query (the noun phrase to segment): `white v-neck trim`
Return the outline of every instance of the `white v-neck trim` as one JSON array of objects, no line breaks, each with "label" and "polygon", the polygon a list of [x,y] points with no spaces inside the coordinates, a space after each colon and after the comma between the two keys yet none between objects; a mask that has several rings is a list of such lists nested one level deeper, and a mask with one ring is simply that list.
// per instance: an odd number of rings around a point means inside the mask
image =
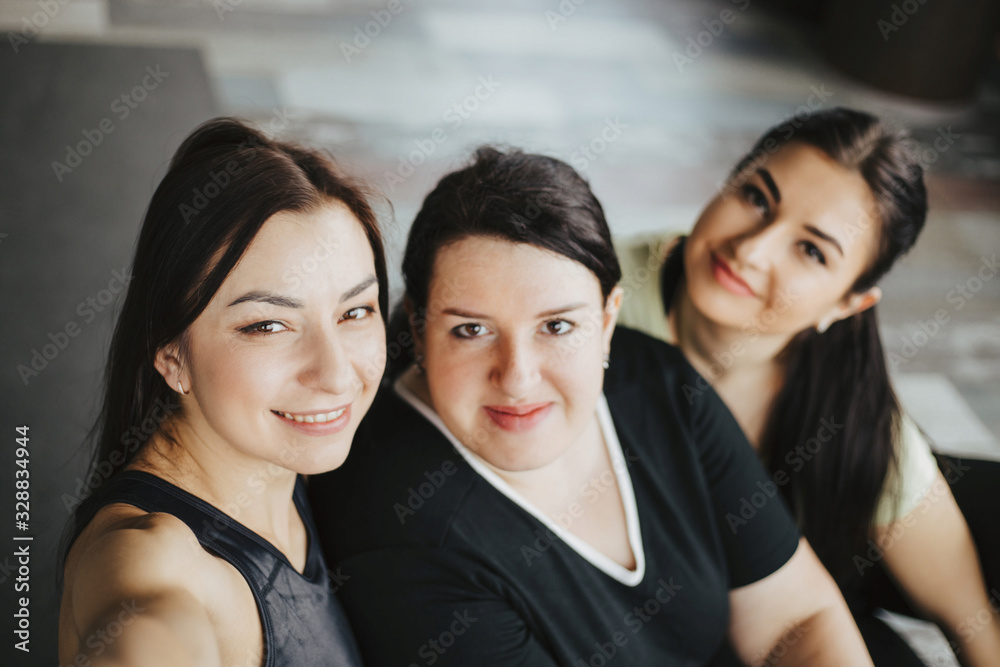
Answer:
[{"label": "white v-neck trim", "polygon": [[524,510],[537,519],[579,555],[595,567],[622,584],[633,587],[640,583],[644,577],[646,565],[635,495],[624,454],[615,430],[606,398],[602,392],[597,404],[597,416],[606,447],[611,460],[625,514],[628,539],[636,564],[636,570],[629,570],[605,555],[543,513],[488,467],[483,459],[463,445],[449,430],[436,412],[406,387],[400,377],[392,384],[395,392],[435,426],[449,441],[475,471],[500,492]]}]

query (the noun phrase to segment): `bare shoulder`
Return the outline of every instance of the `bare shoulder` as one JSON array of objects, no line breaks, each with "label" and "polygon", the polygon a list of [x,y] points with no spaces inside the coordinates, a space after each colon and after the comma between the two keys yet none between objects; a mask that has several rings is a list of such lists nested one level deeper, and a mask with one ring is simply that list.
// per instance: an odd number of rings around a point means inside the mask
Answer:
[{"label": "bare shoulder", "polygon": [[[185,635],[185,645],[175,647],[186,655],[219,655],[211,623],[205,622],[209,617],[206,596],[212,595],[210,582],[217,577],[218,562],[203,549],[189,527],[173,515],[146,512],[128,505],[110,505],[101,509],[74,544],[66,561],[64,593],[60,616],[60,655],[93,651],[92,638],[110,624],[132,626],[127,634],[136,640],[117,642],[116,650],[127,651],[147,640],[168,645],[170,636]],[[213,664],[196,660],[190,664]]]},{"label": "bare shoulder", "polygon": [[98,588],[105,589],[110,584],[125,586],[187,585],[193,574],[202,568],[214,566],[214,560],[200,545],[193,531],[177,517],[163,513],[148,513],[128,505],[110,505],[101,509],[74,545],[67,560],[66,574],[67,586],[78,590],[92,582],[100,581]]}]

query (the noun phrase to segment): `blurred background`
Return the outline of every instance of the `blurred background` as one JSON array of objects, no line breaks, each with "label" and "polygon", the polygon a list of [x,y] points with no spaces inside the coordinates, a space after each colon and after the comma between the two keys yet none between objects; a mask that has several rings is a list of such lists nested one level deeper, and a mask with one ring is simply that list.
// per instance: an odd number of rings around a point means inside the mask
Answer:
[{"label": "blurred background", "polygon": [[[0,358],[0,503],[0,588],[4,665],[56,664],[57,544],[89,462],[80,445],[95,416],[104,356],[143,212],[176,147],[201,121],[229,113],[255,122],[269,133],[328,149],[349,172],[365,177],[394,204],[385,217],[395,295],[399,293],[398,264],[410,220],[430,187],[484,142],[502,143],[563,158],[588,177],[617,236],[689,228],[733,164],[765,129],[801,111],[844,105],[871,111],[910,128],[922,149],[933,211],[919,244],[883,282],[882,327],[902,400],[941,451],[1000,459],[1000,284],[996,255],[1000,250],[1000,4],[992,0],[716,0],[512,0],[502,3],[467,0],[34,0],[0,3],[0,309],[4,324]],[[16,564],[14,535],[30,537],[30,655],[12,650]],[[31,517],[27,531],[16,530],[14,519],[15,426],[30,427]],[[897,617],[930,665],[957,665],[936,629]]]}]

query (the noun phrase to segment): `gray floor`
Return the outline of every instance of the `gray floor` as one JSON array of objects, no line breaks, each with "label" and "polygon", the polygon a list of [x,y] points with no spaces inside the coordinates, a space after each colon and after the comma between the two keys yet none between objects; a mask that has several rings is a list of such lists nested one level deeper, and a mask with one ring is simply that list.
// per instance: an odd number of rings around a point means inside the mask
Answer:
[{"label": "gray floor", "polygon": [[[971,280],[1000,247],[1000,75],[969,104],[927,105],[880,93],[838,74],[814,49],[809,26],[766,12],[763,2],[751,4],[694,61],[679,68],[674,56],[731,2],[587,1],[561,16],[556,2],[402,2],[403,10],[383,25],[369,25],[386,2],[309,0],[150,3],[146,0],[79,0],[63,7],[14,53],[7,43],[0,64],[0,188],[0,307],[4,317],[2,432],[24,423],[31,425],[34,515],[33,650],[28,664],[53,664],[55,542],[67,515],[62,500],[82,473],[85,459],[77,449],[91,419],[113,310],[109,305],[87,322],[87,298],[101,298],[114,273],[127,265],[142,212],[174,148],[193,126],[218,113],[237,114],[259,122],[274,133],[329,148],[346,166],[384,189],[396,207],[389,225],[390,252],[398,259],[411,217],[434,182],[483,142],[499,142],[557,155],[582,168],[603,201],[616,234],[688,228],[731,164],[760,133],[823,91],[824,104],[866,108],[905,124],[929,147],[938,131],[951,127],[960,138],[928,166],[932,213],[920,244],[885,281],[881,315],[887,351],[900,351],[938,309],[947,310],[948,320],[896,373],[901,399],[942,449],[1000,459],[1000,280],[988,280],[960,309],[949,293]],[[52,167],[106,117],[115,129],[60,181]],[[17,370],[71,321],[82,329],[39,373],[24,380]],[[124,119],[112,102],[141,82],[150,66],[170,74]],[[35,1],[0,4],[0,25],[5,36],[39,11]],[[582,150],[611,122],[622,130],[593,160],[582,161]],[[6,599],[11,589],[10,560],[0,556],[0,586]],[[949,664],[932,638],[920,640],[935,664]],[[13,477],[11,456],[0,461],[4,490]],[[444,129],[446,141],[422,151],[436,127]],[[4,521],[0,534],[9,544],[11,527]]]}]

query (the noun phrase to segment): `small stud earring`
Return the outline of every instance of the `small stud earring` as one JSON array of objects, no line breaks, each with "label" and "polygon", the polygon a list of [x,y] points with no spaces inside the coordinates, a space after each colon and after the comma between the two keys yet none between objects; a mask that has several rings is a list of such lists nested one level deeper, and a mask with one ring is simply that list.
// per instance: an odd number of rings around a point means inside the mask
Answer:
[{"label": "small stud earring", "polygon": [[184,390],[180,381],[179,380],[177,384],[179,392],[184,395],[188,395],[188,392]]},{"label": "small stud earring", "polygon": [[828,329],[831,323],[822,322],[816,325],[816,331],[820,334],[824,334]]},{"label": "small stud earring", "polygon": [[603,360],[602,362],[602,366],[605,370],[609,369],[610,363],[610,355],[608,354],[604,354]]},{"label": "small stud earring", "polygon": [[424,359],[424,355],[420,354],[416,354],[414,360],[415,364],[417,368],[417,372],[420,374],[424,374],[425,370],[423,366]]}]

